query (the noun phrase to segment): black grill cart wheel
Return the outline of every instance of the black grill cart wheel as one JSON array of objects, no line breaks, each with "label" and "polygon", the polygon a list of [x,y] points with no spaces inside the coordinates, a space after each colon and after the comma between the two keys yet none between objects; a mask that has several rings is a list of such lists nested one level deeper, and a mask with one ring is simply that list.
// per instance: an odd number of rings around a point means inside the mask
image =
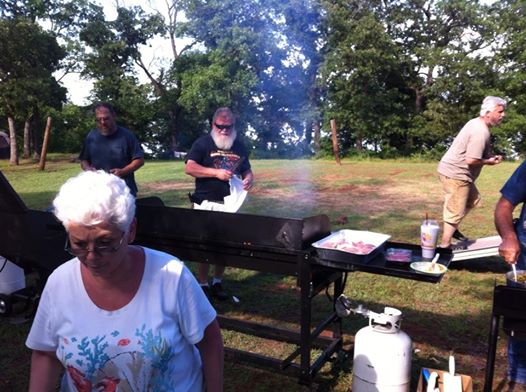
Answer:
[{"label": "black grill cart wheel", "polygon": [[0,294],[0,317],[5,317],[9,316],[12,312],[12,301],[10,296],[5,294]]}]

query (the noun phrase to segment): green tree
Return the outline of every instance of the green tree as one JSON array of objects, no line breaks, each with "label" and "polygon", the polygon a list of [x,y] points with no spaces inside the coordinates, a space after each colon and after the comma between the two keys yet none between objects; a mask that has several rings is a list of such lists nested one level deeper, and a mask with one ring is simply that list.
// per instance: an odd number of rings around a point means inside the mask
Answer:
[{"label": "green tree", "polygon": [[[316,81],[320,59],[319,45],[322,32],[319,25],[320,11],[316,2],[299,0],[288,2],[269,0],[253,0],[241,2],[234,0],[224,1],[190,1],[186,13],[189,22],[185,25],[186,33],[200,43],[204,54],[208,56],[208,66],[201,69],[203,75],[192,78],[195,82],[208,80],[205,92],[198,87],[191,89],[194,93],[193,101],[209,101],[214,108],[221,102],[226,102],[240,117],[239,123],[259,153],[284,156],[299,151],[306,151],[305,145],[310,145],[313,128],[319,127],[320,116],[318,103],[321,99]],[[184,89],[182,93],[183,102],[190,102]],[[211,73],[216,76],[210,80]],[[217,91],[224,92],[220,96]]]},{"label": "green tree", "polygon": [[508,109],[505,121],[495,131],[498,137],[498,141],[503,151],[511,155],[514,151],[524,157],[526,153],[526,133],[522,130],[526,129],[526,92],[525,88],[526,78],[526,49],[524,45],[526,37],[526,10],[524,2],[506,0],[501,2],[495,2],[491,8],[491,14],[499,17],[499,22],[497,33],[501,43],[497,52],[497,65],[495,74],[499,75],[499,87],[510,100],[510,105]]},{"label": "green tree", "polygon": [[[92,99],[113,102],[122,122],[137,132],[140,139],[148,145],[148,149],[157,154],[166,149],[176,150],[178,144],[177,133],[179,107],[177,101],[181,87],[165,76],[167,72],[162,68],[156,77],[142,59],[141,47],[148,44],[153,37],[167,33],[175,41],[175,32],[170,25],[166,26],[160,14],[148,14],[139,7],[117,7],[117,18],[113,21],[106,20],[102,9],[85,27],[80,35],[82,42],[92,50],[86,57],[86,67],[83,72],[85,76],[95,79]],[[150,80],[151,85],[140,86],[137,71],[138,66]],[[174,51],[173,55],[176,59],[180,55]]]},{"label": "green tree", "polygon": [[419,2],[410,0],[400,8],[394,3],[388,9],[390,33],[395,41],[402,42],[402,49],[406,57],[411,59],[409,72],[406,78],[415,100],[414,110],[415,116],[410,120],[409,139],[417,150],[443,149],[447,148],[466,120],[477,115],[484,96],[494,92],[497,82],[494,71],[493,52],[486,50],[495,43],[494,15],[490,13],[488,7],[477,0],[464,0]]},{"label": "green tree", "polygon": [[52,73],[58,69],[60,59],[64,58],[64,53],[53,35],[46,32],[36,24],[24,18],[18,19],[6,19],[0,20],[0,70],[0,92],[2,111],[7,118],[10,131],[11,145],[11,164],[18,164],[18,156],[16,124],[23,122],[30,123],[42,113],[52,107],[58,107],[65,98],[65,89],[59,86]]},{"label": "green tree", "polygon": [[361,151],[365,145],[376,150],[380,148],[387,149],[392,142],[395,148],[404,148],[406,141],[402,131],[404,123],[404,116],[410,108],[407,102],[410,96],[404,81],[403,55],[398,46],[387,33],[383,21],[376,16],[373,8],[364,7],[358,0],[350,7],[348,3],[326,4],[330,32],[324,74],[329,87],[328,104],[326,115],[327,121],[332,118],[336,120],[340,136],[340,142],[344,151],[353,148]]},{"label": "green tree", "polygon": [[77,155],[81,148],[86,135],[87,130],[94,126],[93,121],[94,116],[92,111],[88,108],[81,107],[71,104],[65,104],[61,111],[57,111],[53,116],[54,120],[53,132],[49,144],[49,150],[54,152],[71,153]]},{"label": "green tree", "polygon": [[[24,135],[23,140],[24,156],[29,156],[31,150],[35,156],[39,154],[38,149],[41,137],[35,130],[44,128],[46,117],[51,114],[56,117],[60,112],[61,105],[65,100],[65,90],[59,84],[60,78],[71,72],[79,72],[83,52],[78,41],[78,31],[83,22],[90,19],[94,6],[87,0],[58,1],[54,0],[41,1],[27,0],[5,0],[0,5],[0,14],[3,21],[11,23],[11,29],[26,29],[22,24],[31,25],[33,29],[44,32],[47,37],[55,42],[44,42],[45,38],[30,39],[22,30],[13,35],[17,37],[13,42],[4,44],[11,47],[4,54],[11,57],[5,62],[18,63],[20,69],[24,65],[24,72],[29,72],[27,80],[23,80],[22,74],[18,74],[16,80],[12,79],[10,89],[16,92],[18,104],[15,115],[10,122],[14,132],[17,126],[24,123]],[[18,33],[22,33],[24,44],[18,47]],[[9,111],[14,112],[13,100],[11,101]],[[52,64],[48,60],[53,57]],[[55,120],[55,126],[60,124]],[[30,49],[32,44],[36,47]],[[35,61],[36,56],[40,59]],[[15,145],[13,151],[17,150]]]},{"label": "green tree", "polygon": [[484,49],[496,41],[487,7],[474,0],[432,1],[405,0],[377,1],[346,1],[324,2],[328,20],[329,34],[325,74],[330,87],[330,97],[326,105],[331,109],[328,115],[337,117],[349,135],[344,141],[348,147],[358,144],[363,140],[374,148],[380,147],[382,151],[407,154],[445,147],[452,136],[456,134],[467,117],[474,115],[473,110],[487,93],[495,90],[496,81],[492,59],[484,53]]}]

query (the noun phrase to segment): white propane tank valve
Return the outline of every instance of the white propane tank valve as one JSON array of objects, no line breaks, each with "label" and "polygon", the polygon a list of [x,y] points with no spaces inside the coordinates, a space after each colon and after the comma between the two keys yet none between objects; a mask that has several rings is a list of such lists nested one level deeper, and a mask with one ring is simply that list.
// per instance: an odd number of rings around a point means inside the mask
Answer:
[{"label": "white propane tank valve", "polygon": [[355,337],[353,367],[353,373],[352,392],[410,392],[412,344],[410,337],[400,329],[401,325],[402,313],[397,308],[385,307],[384,312],[379,314],[371,311],[367,312],[369,319],[369,325],[359,330]]}]

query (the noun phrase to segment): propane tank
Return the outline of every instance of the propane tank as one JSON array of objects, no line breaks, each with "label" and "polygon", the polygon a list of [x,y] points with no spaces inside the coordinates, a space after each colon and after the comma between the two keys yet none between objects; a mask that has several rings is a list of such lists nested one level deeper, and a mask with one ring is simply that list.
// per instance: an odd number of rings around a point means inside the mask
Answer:
[{"label": "propane tank", "polygon": [[359,330],[355,337],[353,367],[353,373],[352,392],[406,392],[410,391],[412,344],[410,337],[400,329],[402,313],[397,309],[385,306],[384,313],[380,314],[372,312],[368,313],[369,325]]}]

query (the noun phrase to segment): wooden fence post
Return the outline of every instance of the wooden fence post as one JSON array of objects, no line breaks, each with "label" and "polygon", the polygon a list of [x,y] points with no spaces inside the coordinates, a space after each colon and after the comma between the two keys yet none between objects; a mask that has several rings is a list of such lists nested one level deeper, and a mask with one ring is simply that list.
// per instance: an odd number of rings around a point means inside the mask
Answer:
[{"label": "wooden fence post", "polygon": [[46,125],[43,142],[40,159],[39,167],[42,172],[45,169],[46,157],[51,129],[52,120],[51,116],[48,116],[47,119]]},{"label": "wooden fence post", "polygon": [[333,151],[336,161],[338,165],[342,165],[340,160],[338,143],[337,138],[337,132],[336,123],[335,119],[331,119],[330,122],[331,129],[332,133],[332,139]]}]

